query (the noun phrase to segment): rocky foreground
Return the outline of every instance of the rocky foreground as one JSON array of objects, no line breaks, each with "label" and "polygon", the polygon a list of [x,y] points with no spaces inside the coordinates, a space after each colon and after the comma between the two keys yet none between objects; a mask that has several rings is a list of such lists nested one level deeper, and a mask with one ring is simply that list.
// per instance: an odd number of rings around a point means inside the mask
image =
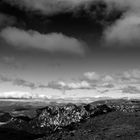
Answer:
[{"label": "rocky foreground", "polygon": [[118,140],[140,140],[140,101],[136,100],[107,100],[105,101],[99,101],[88,104],[82,104],[78,105],[72,104],[65,104],[49,105],[43,108],[36,110],[36,114],[32,117],[25,115],[14,116],[10,113],[3,113],[0,117],[0,121],[4,123],[0,126],[0,139],[6,140],[10,139],[17,140],[35,140],[33,139],[40,140],[67,140],[65,139],[74,140],[113,140],[117,139]]}]

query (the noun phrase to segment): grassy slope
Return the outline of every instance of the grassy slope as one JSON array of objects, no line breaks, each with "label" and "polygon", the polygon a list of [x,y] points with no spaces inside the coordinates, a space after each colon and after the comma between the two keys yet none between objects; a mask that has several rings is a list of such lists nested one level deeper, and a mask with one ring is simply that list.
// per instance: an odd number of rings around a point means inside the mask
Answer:
[{"label": "grassy slope", "polygon": [[70,132],[66,132],[59,134],[58,133],[56,137],[56,134],[44,139],[45,140],[52,140],[56,138],[62,140],[140,140],[140,113],[136,112],[137,113],[132,113],[116,112],[112,112],[105,115],[101,115],[97,117],[89,119],[86,123],[80,124],[80,125],[77,130],[74,130]]}]

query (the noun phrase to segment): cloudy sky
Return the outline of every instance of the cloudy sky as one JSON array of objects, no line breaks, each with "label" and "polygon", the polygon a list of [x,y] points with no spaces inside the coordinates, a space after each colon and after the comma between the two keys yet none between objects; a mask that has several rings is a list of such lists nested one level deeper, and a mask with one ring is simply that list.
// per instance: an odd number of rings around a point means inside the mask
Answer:
[{"label": "cloudy sky", "polygon": [[1,0],[0,5],[0,98],[8,98],[12,97],[17,98],[65,98],[116,97],[140,97],[140,16],[140,0],[111,0],[29,0]]}]

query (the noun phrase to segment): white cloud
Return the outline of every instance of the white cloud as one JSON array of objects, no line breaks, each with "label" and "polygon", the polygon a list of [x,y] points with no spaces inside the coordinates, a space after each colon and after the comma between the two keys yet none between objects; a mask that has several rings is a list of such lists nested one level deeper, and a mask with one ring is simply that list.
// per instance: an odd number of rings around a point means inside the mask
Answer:
[{"label": "white cloud", "polygon": [[[48,85],[46,84],[45,88],[36,88],[33,90],[31,89],[25,88],[26,87],[30,86],[31,83],[21,80],[22,81],[16,80],[16,85],[20,86],[19,88],[15,87],[13,88],[18,89],[23,88],[19,85],[25,85],[24,86],[24,90],[31,91],[29,92],[16,91],[4,92],[0,93],[0,98],[16,98],[23,99],[21,98],[32,99],[30,98],[39,99],[47,99],[45,98],[54,99],[62,98],[64,99],[68,98],[77,99],[86,98],[91,99],[89,98],[103,97],[120,98],[124,97],[135,98],[140,98],[140,92],[139,94],[140,88],[140,71],[139,69],[135,69],[133,70],[125,71],[120,73],[120,74],[113,75],[98,74],[99,78],[95,84],[94,83],[95,80],[91,80],[87,79],[88,80],[84,80],[76,79],[78,80],[68,82],[64,81],[56,81],[48,83]],[[6,82],[10,80],[2,76],[2,80]],[[125,79],[125,80],[122,79],[126,78]],[[97,72],[92,72],[95,73]]]},{"label": "white cloud", "polygon": [[86,72],[81,76],[82,77],[72,82],[60,81],[53,81],[48,83],[48,87],[54,89],[65,90],[63,89],[68,90],[83,89],[83,90],[85,89],[92,90],[99,87],[104,87],[110,89],[108,88],[113,88],[114,86],[113,84],[115,80],[112,76],[108,75],[102,75],[95,72]]},{"label": "white cloud", "polygon": [[139,47],[140,39],[140,27],[139,29],[140,21],[140,1],[138,0],[105,0],[108,4],[113,3],[115,3],[116,7],[116,8],[124,10],[123,16],[105,30],[104,35],[103,37],[106,44],[104,44],[104,46],[115,47]]},{"label": "white cloud", "polygon": [[90,84],[86,81],[80,81],[82,82],[73,83],[69,83],[68,86],[69,88],[74,89],[86,89],[91,88]]},{"label": "white cloud", "polygon": [[33,98],[33,94],[29,93],[29,92],[15,91],[10,91],[12,92],[8,91],[10,92],[4,92],[0,93],[0,98],[17,98],[22,99],[23,98],[28,99]]},{"label": "white cloud", "polygon": [[101,44],[104,46],[111,47],[117,47],[115,48],[122,47],[139,47],[140,39],[140,30],[139,26],[140,22],[140,0],[104,0],[108,5],[109,6],[113,8],[111,5],[113,4],[114,8],[118,9],[119,10],[123,11],[122,13],[122,17],[115,22],[111,24],[111,26],[109,25],[107,29],[105,29],[103,37],[103,42],[105,42]]},{"label": "white cloud", "polygon": [[[103,40],[106,42],[102,44],[105,46],[116,47],[139,47],[138,43],[140,43],[140,37],[139,39],[140,34],[140,30],[139,26],[140,22],[140,1],[138,0],[98,0],[106,3],[108,7],[106,13],[109,9],[109,12],[114,8],[118,10],[124,11],[123,14],[122,18],[118,20],[106,29],[103,36]],[[5,0],[13,4],[18,5],[23,8],[27,10],[36,10],[48,15],[62,13],[70,11],[74,12],[77,7],[83,6],[85,10],[89,10],[88,8],[95,2],[99,1],[97,0]],[[46,36],[50,38],[49,39],[54,37],[56,40],[56,36],[58,36],[62,38],[65,37],[61,34],[57,35],[53,34],[50,34]],[[71,38],[73,41],[71,42],[75,42],[73,45],[79,46],[78,40]],[[30,33],[28,31],[28,33],[30,37]],[[70,43],[66,43],[67,45]],[[45,36],[47,35],[42,35]],[[79,53],[79,48],[78,51]]]},{"label": "white cloud", "polygon": [[102,79],[103,82],[110,82],[114,81],[114,78],[113,77],[109,75],[105,75]]},{"label": "white cloud", "polygon": [[132,70],[126,71],[121,74],[119,78],[120,81],[124,82],[125,81],[133,83],[139,83],[140,81],[140,70],[138,69],[134,69]]},{"label": "white cloud", "polygon": [[24,49],[31,48],[42,49],[52,53],[57,52],[65,52],[74,54],[83,55],[84,53],[84,43],[81,42],[74,38],[70,37],[68,37],[60,33],[41,34],[39,32],[30,30],[31,31],[26,31],[15,28],[9,27],[4,29],[3,29],[0,34],[0,36],[4,39],[10,44],[17,47],[17,48]]},{"label": "white cloud", "polygon": [[90,83],[89,83],[86,81],[73,82],[69,82],[68,84],[68,82],[60,81],[56,81],[54,82],[50,82],[48,85],[49,88],[58,89],[62,90],[60,89],[64,90],[63,89],[69,90],[78,89],[90,89],[91,87]]},{"label": "white cloud", "polygon": [[140,16],[135,14],[130,14],[132,15],[125,15],[125,17],[119,20],[105,31],[105,40],[107,43],[107,45],[109,45],[113,47],[113,46],[116,47],[115,43],[119,47],[139,47],[138,43],[140,43]]},{"label": "white cloud", "polygon": [[100,79],[100,75],[95,72],[87,72],[85,73],[84,74],[84,78],[90,80],[95,80],[95,81]]},{"label": "white cloud", "polygon": [[133,78],[140,78],[140,70],[136,69],[135,69],[131,71],[131,74]]}]

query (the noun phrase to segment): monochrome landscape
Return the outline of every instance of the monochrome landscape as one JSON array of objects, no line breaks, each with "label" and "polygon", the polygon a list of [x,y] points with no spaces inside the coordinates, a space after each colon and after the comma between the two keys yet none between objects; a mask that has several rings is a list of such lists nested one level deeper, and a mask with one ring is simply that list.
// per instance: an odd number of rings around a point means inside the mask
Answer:
[{"label": "monochrome landscape", "polygon": [[140,0],[45,0],[0,0],[0,140],[140,140]]}]

